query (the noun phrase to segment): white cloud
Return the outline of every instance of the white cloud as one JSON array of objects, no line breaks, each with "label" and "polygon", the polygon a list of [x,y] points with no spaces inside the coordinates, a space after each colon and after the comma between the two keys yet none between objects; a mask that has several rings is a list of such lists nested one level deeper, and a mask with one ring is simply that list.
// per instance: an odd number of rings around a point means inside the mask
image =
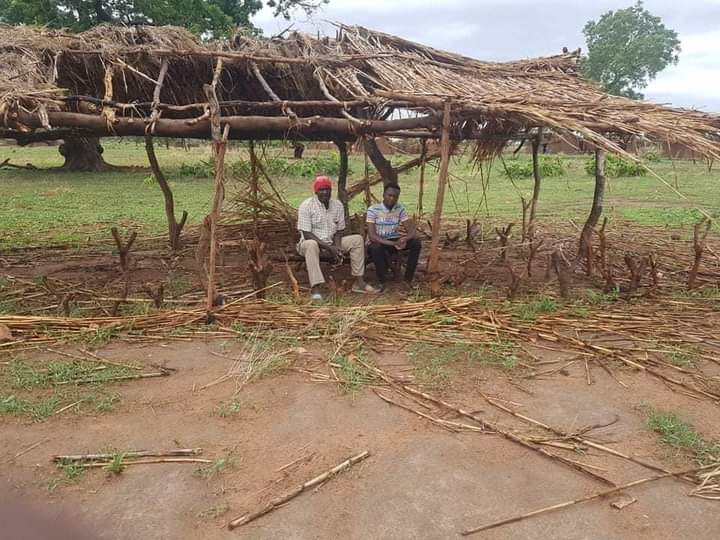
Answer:
[{"label": "white cloud", "polygon": [[[333,35],[335,31],[329,21],[357,24],[443,49],[486,60],[503,61],[558,53],[564,45],[572,49],[585,46],[581,29],[588,20],[596,19],[608,10],[629,7],[635,0],[597,0],[593,2],[577,0],[369,0],[332,0],[310,19],[302,15],[294,27],[304,31]],[[702,107],[708,110],[720,111],[720,56],[715,53],[720,40],[720,0],[647,0],[643,3],[649,11],[661,17],[665,24],[678,32],[683,48],[679,64],[663,71],[644,92],[649,99],[687,107]],[[273,19],[271,10],[265,9],[254,20],[269,36],[282,31],[289,25],[288,21]]]}]

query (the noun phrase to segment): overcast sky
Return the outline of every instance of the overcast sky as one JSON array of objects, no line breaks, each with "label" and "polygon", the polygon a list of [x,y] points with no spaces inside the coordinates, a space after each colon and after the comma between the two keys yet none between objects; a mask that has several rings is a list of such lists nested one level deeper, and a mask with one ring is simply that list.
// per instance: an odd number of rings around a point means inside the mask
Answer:
[{"label": "overcast sky", "polygon": [[[501,61],[556,54],[566,45],[570,50],[585,46],[582,29],[587,20],[596,20],[607,10],[629,7],[635,1],[529,0],[330,0],[330,4],[324,7],[309,20],[304,14],[298,13],[295,28],[334,36],[334,29],[325,21],[334,21],[359,25],[400,36],[418,42],[484,60]],[[678,33],[682,48],[678,65],[665,68],[643,93],[651,101],[720,112],[720,0],[645,0],[645,7]],[[290,24],[283,19],[273,19],[271,11],[266,8],[255,17],[254,21],[268,36],[282,31]]]}]

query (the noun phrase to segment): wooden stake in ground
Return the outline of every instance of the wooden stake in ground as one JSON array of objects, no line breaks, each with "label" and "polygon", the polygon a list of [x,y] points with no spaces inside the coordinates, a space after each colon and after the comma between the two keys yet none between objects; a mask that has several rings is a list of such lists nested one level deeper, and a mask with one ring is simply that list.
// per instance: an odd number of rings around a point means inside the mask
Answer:
[{"label": "wooden stake in ground", "polygon": [[[694,226],[694,236],[693,240],[694,250],[694,262],[689,274],[688,281],[688,288],[690,289],[694,288],[697,276],[706,245],[706,239],[711,227],[712,222],[706,218],[704,218]],[[705,229],[702,230],[704,225]]]},{"label": "wooden stake in ground", "polygon": [[294,498],[306,491],[328,480],[338,474],[370,456],[369,451],[365,451],[346,460],[320,475],[300,485],[283,495],[271,501],[264,507],[260,510],[240,517],[231,521],[227,526],[231,530],[246,524],[262,516],[287,503]]},{"label": "wooden stake in ground", "polygon": [[592,232],[598,221],[602,213],[605,187],[605,153],[601,148],[596,148],[595,153],[595,186],[592,206],[591,211],[582,229],[576,261],[581,262],[582,258],[588,255]]},{"label": "wooden stake in ground", "polygon": [[335,142],[339,152],[339,169],[337,185],[337,193],[338,199],[343,204],[344,214],[347,230],[351,227],[350,221],[349,202],[347,192],[348,158],[348,147],[346,142],[337,139]]},{"label": "wooden stake in ground", "polygon": [[672,472],[643,479],[632,482],[603,491],[592,494],[581,498],[547,507],[524,514],[494,522],[486,525],[465,530],[460,534],[467,536],[504,525],[521,521],[525,519],[596,499],[636,486],[666,478],[672,477],[683,476],[694,473],[717,466],[717,462],[715,464],[686,470],[673,473]]},{"label": "wooden stake in ground", "polygon": [[439,272],[439,252],[441,233],[440,227],[444,202],[444,197],[448,174],[450,155],[450,126],[451,104],[449,100],[444,103],[441,139],[441,161],[438,179],[438,186],[432,224],[432,234],[431,247],[428,266],[428,274],[431,281],[431,292],[433,296],[438,296],[440,287]]},{"label": "wooden stake in ground", "polygon": [[124,286],[122,299],[114,303],[112,311],[113,316],[117,315],[120,306],[128,296],[130,289],[130,251],[138,233],[132,232],[127,242],[123,242],[118,231],[117,227],[112,227],[111,232],[118,251],[120,265],[124,280]]}]

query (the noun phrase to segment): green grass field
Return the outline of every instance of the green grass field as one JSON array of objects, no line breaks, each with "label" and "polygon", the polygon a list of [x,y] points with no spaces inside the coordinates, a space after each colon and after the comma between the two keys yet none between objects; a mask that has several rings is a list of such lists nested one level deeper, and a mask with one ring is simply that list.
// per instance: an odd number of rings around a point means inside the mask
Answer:
[{"label": "green grass field", "polygon": [[[107,239],[111,225],[137,228],[143,235],[152,236],[166,232],[162,194],[147,170],[102,173],[62,173],[43,171],[4,169],[0,171],[0,248],[61,243],[82,243],[102,237]],[[605,205],[606,215],[643,224],[687,227],[699,220],[698,205],[714,216],[720,206],[720,166],[709,172],[705,162],[663,160],[652,165],[654,170],[689,198],[685,202],[653,176],[608,179]],[[520,194],[528,198],[532,188],[532,179],[508,180],[501,161],[496,160],[481,174],[465,156],[458,156],[452,162],[450,189],[446,196],[445,213],[452,217],[473,217],[494,221],[519,220],[521,215]],[[210,145],[192,147],[188,150],[157,144],[158,157],[174,191],[177,209],[189,211],[189,224],[198,223],[209,210],[213,182],[209,175]],[[585,171],[586,156],[561,156],[566,170],[564,176],[543,179],[538,218],[545,221],[583,220],[591,203],[594,181]],[[0,150],[0,161],[9,158],[13,164],[31,163],[40,168],[58,166],[63,162],[55,147],[26,148],[4,145]],[[326,171],[312,169],[314,152],[307,151],[304,169],[295,177],[277,177],[278,184],[290,203],[295,205],[309,195],[312,175]],[[105,142],[106,161],[115,165],[147,167],[144,145],[133,140]],[[402,200],[411,213],[417,210],[419,170],[401,176]],[[437,166],[427,166],[424,212],[433,211],[437,174]],[[349,184],[362,178],[364,168],[362,155],[351,156]],[[244,147],[239,144],[229,150],[227,160],[229,166],[247,157]],[[288,148],[268,146],[266,156],[277,161],[292,154]],[[363,203],[361,196],[353,200],[351,211],[362,211]],[[398,164],[408,158],[398,154],[392,160]],[[326,150],[321,157],[332,158],[334,153]],[[228,191],[230,197],[234,183],[230,178]],[[524,155],[518,159],[526,162],[530,158]]]}]

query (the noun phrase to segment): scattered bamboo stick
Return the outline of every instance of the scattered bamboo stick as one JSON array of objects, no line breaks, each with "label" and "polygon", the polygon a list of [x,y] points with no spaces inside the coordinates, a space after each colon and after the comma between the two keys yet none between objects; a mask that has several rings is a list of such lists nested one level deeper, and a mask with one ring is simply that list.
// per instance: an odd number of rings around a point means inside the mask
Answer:
[{"label": "scattered bamboo stick", "polygon": [[316,477],[300,485],[281,496],[272,500],[264,507],[260,510],[242,516],[229,522],[227,527],[231,530],[251,522],[271,512],[277,508],[288,503],[289,501],[310,489],[325,482],[339,473],[347,469],[370,456],[369,451],[365,451],[342,462],[331,469]]},{"label": "scattered bamboo stick", "polygon": [[54,382],[53,384],[58,385],[81,384],[103,383],[110,382],[128,380],[132,380],[148,378],[161,377],[169,376],[171,372],[163,370],[159,372],[144,373],[102,378],[77,379],[65,381]]},{"label": "scattered bamboo stick", "polygon": [[[123,466],[130,465],[153,464],[164,463],[201,463],[206,464],[213,463],[212,460],[197,458],[166,458],[144,459],[127,461],[123,459],[122,464]],[[79,465],[84,468],[98,468],[105,467],[112,462],[110,461],[101,462],[81,463]]]},{"label": "scattered bamboo stick", "polygon": [[[195,448],[193,449],[177,449],[161,451],[143,450],[124,452],[123,454],[125,458],[154,457],[168,457],[191,456],[201,455],[203,451],[201,448]],[[114,458],[116,454],[110,453],[100,453],[96,454],[62,455],[55,455],[52,460],[56,462],[89,461],[110,460]]]},{"label": "scattered bamboo stick", "polygon": [[36,448],[45,442],[47,442],[47,440],[42,440],[37,442],[22,450],[14,455],[13,459],[16,459],[28,453]]},{"label": "scattered bamboo stick", "polygon": [[614,486],[613,482],[589,470],[579,463],[549,452],[543,448],[531,442],[519,435],[509,430],[504,429],[495,424],[491,423],[476,415],[423,392],[417,390],[404,384],[402,388],[409,393],[414,394],[455,412],[460,415],[473,420],[486,429],[496,432],[505,438],[511,441],[537,453],[549,459],[567,466],[607,485]]},{"label": "scattered bamboo stick", "polygon": [[581,498],[550,506],[517,516],[501,520],[485,525],[464,530],[461,534],[467,536],[483,531],[502,526],[508,524],[521,521],[525,519],[596,499],[627,489],[666,478],[673,477],[680,477],[699,472],[714,467],[718,467],[717,462],[716,464],[703,466],[676,472],[670,472],[655,476],[638,480],[603,491],[598,492]]}]

